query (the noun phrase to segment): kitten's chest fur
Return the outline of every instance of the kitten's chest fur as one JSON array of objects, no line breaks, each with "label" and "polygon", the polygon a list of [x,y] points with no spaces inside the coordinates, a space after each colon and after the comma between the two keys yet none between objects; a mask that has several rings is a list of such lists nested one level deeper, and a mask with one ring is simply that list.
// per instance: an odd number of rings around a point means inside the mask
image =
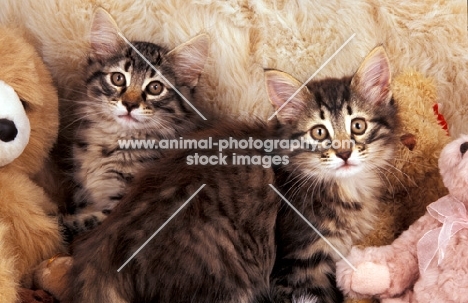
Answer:
[{"label": "kitten's chest fur", "polygon": [[162,137],[174,137],[177,132],[174,128],[173,134],[160,134],[155,131],[141,130],[123,130],[104,123],[92,123],[77,130],[76,136],[77,140],[73,147],[75,166],[75,181],[82,186],[75,197],[75,202],[82,203],[81,207],[86,206],[97,210],[112,209],[114,204],[120,200],[128,183],[133,179],[134,175],[155,159],[161,157],[161,151],[156,148],[131,148],[125,148],[122,144],[131,140],[138,141],[143,140],[157,144]]},{"label": "kitten's chest fur", "polygon": [[[279,186],[283,185],[286,198],[304,215],[306,219],[316,227],[341,253],[346,254],[352,244],[359,240],[372,230],[378,205],[382,190],[382,185],[379,176],[369,173],[361,178],[351,178],[317,185],[315,192],[309,184],[300,185],[295,191],[288,190],[284,185],[289,183],[283,179],[295,178],[287,173],[288,176],[279,177]],[[318,251],[324,252],[335,260],[338,260],[338,256],[296,213],[285,207],[278,221],[278,227],[282,234],[280,235],[284,248],[283,254],[287,257],[299,257],[295,254],[312,256]],[[305,246],[302,252],[293,247],[299,245],[301,241]],[[298,238],[303,240],[297,242],[297,234],[303,234]]]},{"label": "kitten's chest fur", "polygon": [[304,209],[306,215],[311,218],[320,220],[322,218],[321,226],[325,231],[329,230],[333,236],[334,233],[339,236],[332,240],[338,245],[345,254],[352,244],[361,239],[373,228],[375,217],[382,191],[382,185],[378,176],[369,174],[361,178],[351,178],[344,180],[336,181],[334,184],[326,185],[323,195],[318,195],[314,201],[310,201],[311,205],[309,209]]}]

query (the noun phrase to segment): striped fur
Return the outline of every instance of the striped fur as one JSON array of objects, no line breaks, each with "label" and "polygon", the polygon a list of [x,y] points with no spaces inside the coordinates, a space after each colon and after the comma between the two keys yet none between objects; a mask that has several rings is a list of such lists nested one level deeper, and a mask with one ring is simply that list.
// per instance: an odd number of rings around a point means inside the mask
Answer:
[{"label": "striped fur", "polygon": [[[385,183],[385,173],[389,168],[396,142],[395,131],[397,125],[396,106],[391,96],[388,60],[382,48],[378,48],[369,55],[354,76],[340,79],[327,79],[310,83],[291,100],[278,114],[278,120],[284,124],[289,125],[292,132],[291,138],[311,140],[325,134],[323,141],[317,140],[317,150],[303,149],[288,151],[290,164],[277,169],[277,185],[286,197],[344,256],[355,242],[362,239],[373,228],[374,218]],[[277,259],[272,276],[274,302],[291,302],[315,295],[317,302],[329,303],[342,302],[343,296],[336,287],[335,276],[335,264],[340,256],[322,239],[287,205],[281,208],[277,223]],[[277,71],[266,71],[267,85],[272,103],[279,108],[293,92],[300,88],[300,83],[288,75]],[[344,143],[354,139],[355,144],[349,146],[336,144],[327,149],[325,140],[337,140]]]},{"label": "striped fur", "polygon": [[200,36],[169,52],[163,47],[147,42],[132,42],[133,46],[156,68],[157,72],[130,46],[117,35],[118,31],[109,15],[102,10],[97,10],[91,33],[91,42],[92,50],[89,56],[86,78],[87,95],[85,100],[78,104],[76,113],[80,118],[77,123],[74,139],[73,150],[74,172],[73,177],[76,188],[73,198],[72,215],[63,217],[66,235],[69,241],[77,234],[93,228],[104,220],[115,206],[122,198],[128,185],[132,180],[136,172],[143,170],[148,164],[161,156],[161,151],[157,149],[126,149],[119,147],[119,140],[153,140],[157,142],[161,139],[177,138],[186,132],[195,129],[201,118],[189,106],[169,83],[189,97],[188,90],[193,90],[204,64],[208,49],[206,36]]},{"label": "striped fur", "polygon": [[[260,166],[232,165],[230,161],[225,165],[187,165],[186,158],[196,152],[200,155],[213,156],[219,155],[216,150],[203,150],[172,151],[149,166],[131,185],[128,193],[103,224],[76,241],[73,246],[74,264],[69,276],[70,283],[64,303],[81,302],[145,302],[250,303],[269,292],[269,279],[275,258],[274,228],[280,200],[268,185],[274,182],[274,171]],[[222,122],[215,124],[215,129],[201,132],[192,138],[216,137],[220,132],[228,136],[243,136],[239,125],[232,121],[226,124]],[[119,267],[195,192],[202,184],[206,184],[180,212],[118,273]],[[254,156],[263,154],[259,151],[225,150],[224,155],[236,154]],[[256,128],[249,131],[249,135],[268,136]],[[112,290],[112,300],[104,290]]]}]

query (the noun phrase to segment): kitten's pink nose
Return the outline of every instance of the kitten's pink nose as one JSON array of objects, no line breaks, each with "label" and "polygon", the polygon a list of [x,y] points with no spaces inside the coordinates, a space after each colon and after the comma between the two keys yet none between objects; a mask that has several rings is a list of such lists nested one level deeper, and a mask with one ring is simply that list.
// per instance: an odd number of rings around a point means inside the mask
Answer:
[{"label": "kitten's pink nose", "polygon": [[351,151],[344,151],[336,153],[336,156],[342,159],[346,162],[350,157],[351,155]]},{"label": "kitten's pink nose", "polygon": [[126,108],[129,113],[134,109],[139,107],[139,104],[137,103],[126,101],[122,101],[122,105],[126,107]]}]

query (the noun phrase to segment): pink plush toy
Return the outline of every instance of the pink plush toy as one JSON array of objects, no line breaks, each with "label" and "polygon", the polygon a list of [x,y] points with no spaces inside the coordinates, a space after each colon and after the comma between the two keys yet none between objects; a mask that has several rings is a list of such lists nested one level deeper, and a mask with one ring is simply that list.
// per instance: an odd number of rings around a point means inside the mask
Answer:
[{"label": "pink plush toy", "polygon": [[356,272],[344,261],[337,262],[337,280],[339,286],[348,297],[356,298],[375,297],[386,303],[395,302],[415,302],[446,303],[451,302],[468,303],[468,214],[466,209],[468,205],[468,136],[464,135],[450,143],[442,150],[439,160],[439,168],[445,185],[450,193],[429,205],[426,214],[415,222],[390,245],[379,247],[369,247],[362,250],[356,247],[352,249],[347,259],[357,268]]}]

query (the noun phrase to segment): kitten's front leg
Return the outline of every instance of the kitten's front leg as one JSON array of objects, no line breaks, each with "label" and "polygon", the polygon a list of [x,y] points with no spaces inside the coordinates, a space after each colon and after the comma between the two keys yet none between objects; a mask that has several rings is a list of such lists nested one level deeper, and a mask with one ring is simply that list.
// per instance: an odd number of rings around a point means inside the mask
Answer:
[{"label": "kitten's front leg", "polygon": [[117,179],[111,178],[104,178],[95,180],[90,184],[99,184],[94,188],[85,183],[78,188],[74,194],[73,205],[75,206],[75,210],[73,214],[62,216],[60,221],[63,228],[63,234],[66,241],[70,243],[77,235],[93,229],[104,221],[113,209],[123,197],[126,184]]},{"label": "kitten's front leg", "polygon": [[306,296],[302,296],[299,298],[293,298],[293,302],[291,303],[319,303],[318,298],[314,296],[308,295]]},{"label": "kitten's front leg", "polygon": [[285,263],[291,262],[295,264],[286,265],[279,273],[283,275],[274,280],[274,286],[275,298],[274,302],[299,303],[335,303],[343,302],[344,298],[336,286],[332,263],[335,262],[330,259],[324,259],[319,261],[320,264],[310,267],[311,263],[317,262],[311,259],[281,260]]},{"label": "kitten's front leg", "polygon": [[[323,241],[310,227],[301,220],[297,220],[294,213],[287,212],[280,215],[277,226],[278,250],[277,259],[272,275],[273,295],[275,298],[274,302],[285,302],[289,303],[300,302],[309,302],[332,303],[343,302],[344,299],[342,294],[336,286],[335,269],[335,254],[328,244]],[[321,232],[328,235],[328,239],[333,242],[341,242],[340,239],[335,239],[328,234],[327,231],[322,230]],[[319,226],[316,222],[312,222],[315,226]]]}]

